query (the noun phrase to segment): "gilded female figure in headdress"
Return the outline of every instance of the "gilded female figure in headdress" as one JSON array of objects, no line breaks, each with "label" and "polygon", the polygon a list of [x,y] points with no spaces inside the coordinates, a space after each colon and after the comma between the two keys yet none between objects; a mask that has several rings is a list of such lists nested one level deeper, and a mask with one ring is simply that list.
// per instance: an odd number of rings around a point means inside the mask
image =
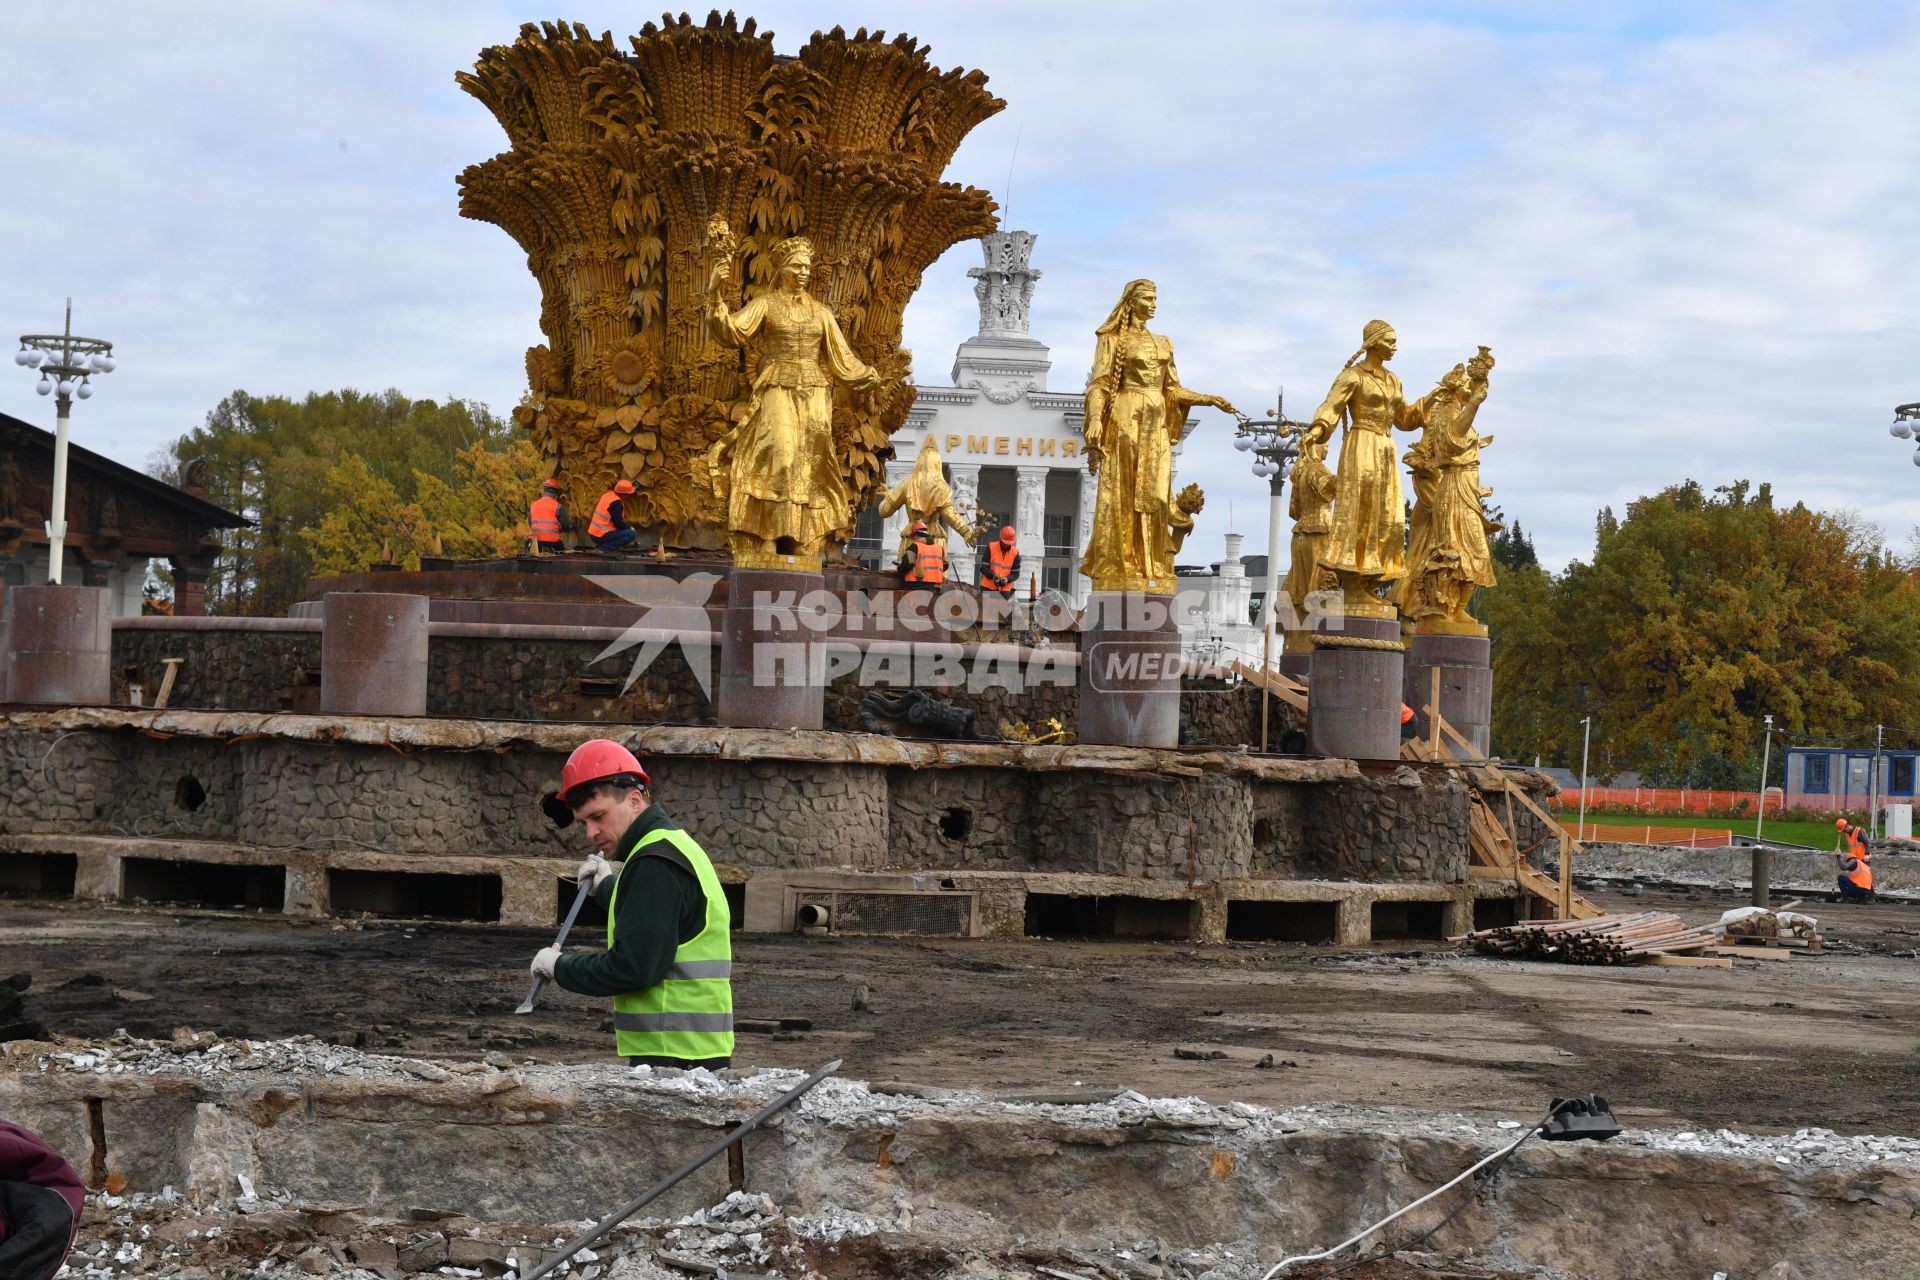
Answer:
[{"label": "gilded female figure in headdress", "polygon": [[1131,591],[1167,594],[1174,592],[1174,527],[1191,527],[1191,513],[1176,506],[1172,486],[1172,453],[1191,407],[1208,404],[1230,414],[1237,412],[1224,398],[1193,392],[1180,384],[1170,341],[1145,328],[1157,308],[1157,286],[1148,279],[1131,280],[1107,320],[1097,330],[1096,350],[1086,395],[1085,438],[1089,469],[1098,477],[1093,525],[1081,567],[1098,593]]},{"label": "gilded female figure in headdress", "polygon": [[877,373],[854,354],[829,309],[806,291],[813,265],[813,244],[802,236],[781,241],[770,251],[777,287],[731,313],[716,291],[730,269],[724,260],[712,270],[709,315],[720,342],[733,347],[756,345],[761,364],[742,421],[713,447],[708,462],[714,489],[724,497],[735,566],[746,568],[782,568],[819,572],[823,544],[834,531],[848,525],[851,502],[844,471],[833,450],[832,395],[836,383],[861,391],[877,385]]},{"label": "gilded female figure in headdress", "polygon": [[1415,430],[1424,424],[1427,399],[1410,404],[1405,399],[1399,378],[1385,367],[1397,350],[1397,336],[1387,322],[1375,319],[1364,327],[1363,344],[1339,374],[1303,436],[1303,442],[1326,442],[1344,419],[1347,424],[1337,466],[1331,526],[1319,563],[1333,572],[1341,587],[1348,616],[1394,618],[1394,606],[1380,596],[1380,589],[1398,581],[1406,572],[1404,507],[1392,429]]}]

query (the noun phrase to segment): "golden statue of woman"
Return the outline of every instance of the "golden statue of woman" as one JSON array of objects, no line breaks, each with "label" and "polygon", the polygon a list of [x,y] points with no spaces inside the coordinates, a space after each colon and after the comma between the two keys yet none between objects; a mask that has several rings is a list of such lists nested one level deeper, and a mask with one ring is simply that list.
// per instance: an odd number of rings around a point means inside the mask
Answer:
[{"label": "golden statue of woman", "polygon": [[1191,512],[1177,509],[1172,489],[1172,453],[1191,407],[1208,404],[1230,414],[1237,412],[1224,398],[1194,392],[1180,385],[1170,341],[1145,328],[1157,308],[1157,286],[1148,279],[1130,281],[1108,318],[1096,331],[1096,349],[1085,400],[1085,439],[1089,470],[1098,476],[1094,520],[1081,568],[1097,592],[1148,592],[1168,595],[1175,590],[1173,529],[1184,521],[1191,528]]},{"label": "golden statue of woman", "polygon": [[[1328,587],[1322,580],[1322,555],[1329,535],[1336,480],[1326,465],[1327,441],[1319,437],[1302,441],[1292,472],[1293,487],[1289,499],[1289,517],[1294,521],[1291,539],[1291,557],[1282,590],[1296,618],[1309,606],[1309,596]],[[1305,632],[1288,632],[1290,645],[1305,646]]]},{"label": "golden statue of woman", "polygon": [[1484,345],[1470,361],[1454,367],[1427,398],[1426,431],[1404,459],[1412,471],[1415,503],[1408,558],[1409,571],[1396,592],[1401,612],[1423,632],[1484,635],[1486,629],[1466,612],[1474,591],[1497,583],[1487,534],[1502,526],[1485,518],[1483,500],[1493,491],[1480,486],[1479,453],[1493,438],[1475,432],[1473,422],[1488,393],[1488,375],[1495,362]]},{"label": "golden statue of woman", "polygon": [[1413,431],[1424,425],[1427,400],[1408,404],[1397,376],[1384,367],[1397,350],[1397,337],[1388,322],[1373,319],[1364,327],[1362,349],[1349,359],[1301,438],[1326,443],[1344,418],[1347,424],[1337,467],[1331,525],[1320,563],[1333,572],[1341,586],[1346,614],[1359,617],[1394,618],[1394,608],[1379,592],[1406,575],[1404,508],[1392,429]]},{"label": "golden statue of woman", "polygon": [[777,287],[732,313],[717,294],[731,267],[723,257],[710,274],[709,315],[717,338],[728,347],[756,346],[761,365],[742,419],[710,452],[708,466],[714,489],[725,499],[734,564],[743,568],[780,568],[819,572],[823,545],[833,532],[850,524],[851,500],[844,472],[833,451],[832,392],[836,382],[861,391],[877,385],[877,373],[854,354],[828,308],[807,292],[813,257],[812,243],[802,236],[781,241],[770,251]]},{"label": "golden statue of woman", "polygon": [[907,514],[895,560],[904,555],[914,523],[924,523],[940,537],[943,525],[957,533],[970,546],[976,537],[975,522],[964,519],[952,504],[952,490],[943,473],[941,457],[934,436],[930,433],[924,441],[908,476],[885,492],[878,506],[878,513],[884,520],[905,506]]}]

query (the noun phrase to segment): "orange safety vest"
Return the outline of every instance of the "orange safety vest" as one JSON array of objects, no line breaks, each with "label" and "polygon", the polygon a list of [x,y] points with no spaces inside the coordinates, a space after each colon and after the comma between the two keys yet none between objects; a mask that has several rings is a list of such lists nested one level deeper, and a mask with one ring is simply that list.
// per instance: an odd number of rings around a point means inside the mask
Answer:
[{"label": "orange safety vest", "polygon": [[1018,555],[1017,546],[1008,546],[997,539],[989,546],[989,564],[982,569],[979,585],[983,588],[1010,595],[1013,590],[1013,567]]},{"label": "orange safety vest", "polygon": [[936,541],[923,543],[916,541],[911,544],[914,551],[914,563],[904,579],[909,582],[939,584],[944,581],[946,559],[944,546]]},{"label": "orange safety vest", "polygon": [[615,530],[609,509],[614,502],[623,500],[623,496],[609,489],[600,497],[588,529],[589,537],[601,538]]},{"label": "orange safety vest", "polygon": [[1871,891],[1873,883],[1871,864],[1871,857],[1867,850],[1864,839],[1856,828],[1848,833],[1848,857],[1855,861],[1854,869],[1842,871],[1846,878],[1858,888]]},{"label": "orange safety vest", "polygon": [[560,542],[561,531],[559,519],[560,504],[557,498],[544,493],[530,505],[529,519],[530,529],[534,539],[541,542]]}]

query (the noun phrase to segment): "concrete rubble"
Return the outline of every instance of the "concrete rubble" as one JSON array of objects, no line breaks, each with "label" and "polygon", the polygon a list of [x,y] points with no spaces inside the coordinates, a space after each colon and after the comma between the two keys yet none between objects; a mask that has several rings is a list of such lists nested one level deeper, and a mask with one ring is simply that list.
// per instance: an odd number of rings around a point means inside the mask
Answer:
[{"label": "concrete rubble", "polygon": [[[513,1263],[587,1225],[527,1209],[566,1203],[579,1215],[603,1213],[737,1119],[797,1083],[799,1071],[705,1072],[509,1061],[443,1062],[357,1051],[308,1038],[230,1041],[182,1030],[171,1042],[123,1038],[77,1046],[14,1042],[0,1058],[0,1108],[55,1135],[72,1133],[80,1104],[102,1108],[110,1147],[96,1166],[130,1179],[130,1191],[98,1198],[68,1274],[98,1280],[116,1276],[504,1277]],[[598,1245],[575,1277],[1077,1276],[1116,1280],[1252,1280],[1287,1250],[1327,1245],[1508,1141],[1527,1115],[1495,1121],[1335,1104],[1278,1109],[1097,1088],[1006,1096],[830,1077],[749,1142],[747,1191],[726,1194],[712,1165],[662,1217],[637,1219]],[[1718,1232],[1749,1240],[1755,1215],[1860,1215],[1836,1237],[1782,1237],[1783,1276],[1873,1275],[1869,1221],[1910,1222],[1920,1204],[1920,1140],[1803,1130],[1762,1136],[1722,1130],[1633,1130],[1605,1146],[1531,1143],[1468,1223],[1469,1248],[1435,1264],[1484,1263],[1500,1275],[1662,1275]],[[375,1168],[387,1141],[372,1135],[399,1123],[418,1164]],[[1596,1251],[1594,1270],[1556,1270],[1536,1264]],[[1689,1239],[1666,1222],[1698,1217],[1711,1225]],[[1588,1239],[1575,1226],[1588,1215],[1610,1218]],[[593,1150],[630,1147],[622,1158],[594,1163]],[[121,1139],[131,1121],[156,1131]],[[1849,1270],[1807,1265],[1823,1255]],[[337,1149],[368,1136],[352,1157]]]}]

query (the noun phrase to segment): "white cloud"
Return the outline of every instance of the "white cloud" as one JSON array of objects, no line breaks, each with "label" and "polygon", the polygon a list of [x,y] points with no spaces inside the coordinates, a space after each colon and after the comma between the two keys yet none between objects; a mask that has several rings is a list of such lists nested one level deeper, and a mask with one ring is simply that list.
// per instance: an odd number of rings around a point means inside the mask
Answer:
[{"label": "white cloud", "polygon": [[[987,0],[966,5],[771,3],[752,8],[788,51],[819,25],[903,27],[933,45],[936,63],[983,68],[1009,109],[974,132],[948,176],[1005,194],[1012,153],[1011,221],[1040,234],[1035,334],[1054,348],[1056,389],[1075,387],[1096,325],[1128,277],[1154,276],[1186,379],[1253,410],[1285,383],[1290,414],[1305,416],[1376,314],[1400,329],[1399,372],[1415,394],[1484,341],[1501,360],[1481,426],[1499,436],[1484,475],[1554,563],[1589,551],[1593,512],[1685,478],[1771,480],[1782,500],[1854,508],[1901,537],[1916,476],[1883,428],[1892,404],[1917,398],[1915,192],[1920,129],[1901,87],[1920,44],[1914,15],[1870,6],[1599,7],[1541,24],[1530,6],[1197,4],[1021,4]],[[505,145],[496,124],[452,82],[480,50],[552,10],[448,2],[413,5],[103,4],[0,49],[0,332],[48,329],[72,293],[78,329],[119,343],[123,364],[75,415],[79,440],[137,464],[235,388],[291,394],[346,385],[515,403],[523,348],[537,339],[537,290],[504,232],[457,217],[455,174]],[[1230,507],[1257,549],[1265,494],[1212,414],[1182,463],[1212,494],[1189,552],[1215,555]],[[963,244],[930,271],[906,325],[922,379],[940,380],[975,319]],[[569,15],[623,38],[643,20],[626,4],[575,4]],[[20,373],[0,380],[0,409],[43,422],[49,409]]]}]

